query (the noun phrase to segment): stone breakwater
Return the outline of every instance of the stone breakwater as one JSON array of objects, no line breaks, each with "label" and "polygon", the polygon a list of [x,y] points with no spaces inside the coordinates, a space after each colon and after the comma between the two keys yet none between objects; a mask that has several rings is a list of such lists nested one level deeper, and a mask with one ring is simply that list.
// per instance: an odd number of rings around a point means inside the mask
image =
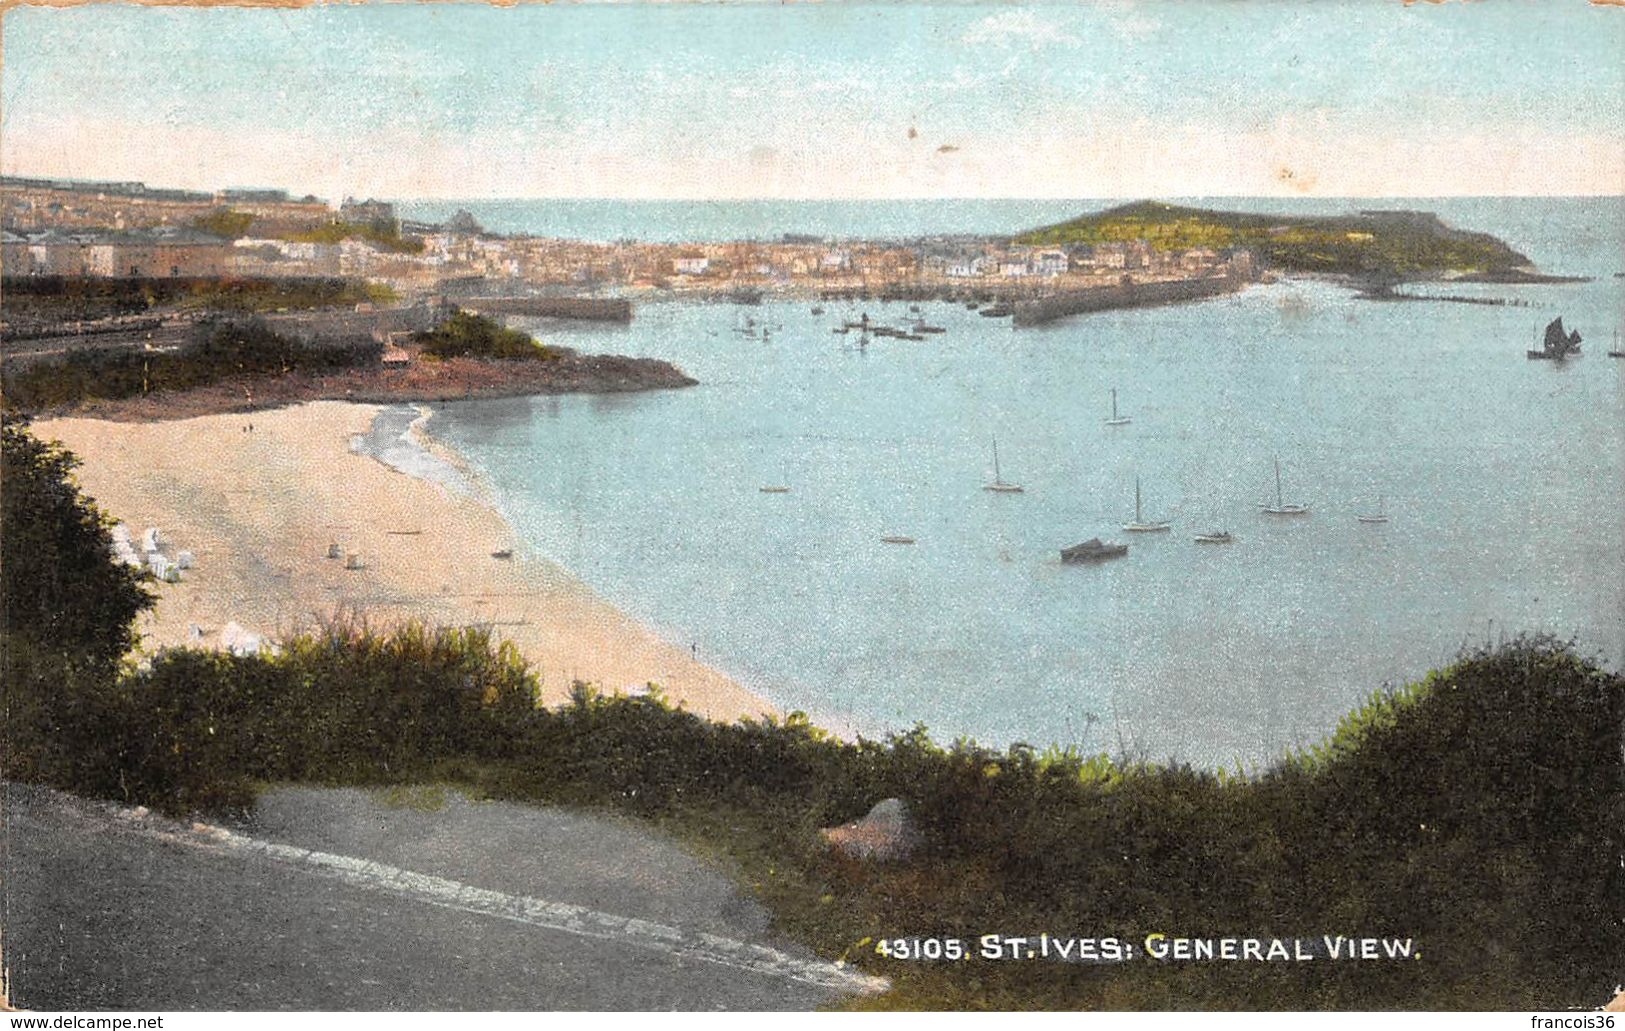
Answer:
[{"label": "stone breakwater", "polygon": [[1073,315],[1105,310],[1169,304],[1201,299],[1241,290],[1253,280],[1246,277],[1225,275],[1190,279],[1128,283],[1075,290],[1015,303],[1013,307],[1013,324],[1018,327],[1038,325]]},{"label": "stone breakwater", "polygon": [[631,301],[617,298],[550,297],[514,298],[490,297],[471,297],[457,300],[459,306],[487,315],[507,315],[617,322],[630,322],[633,317]]}]

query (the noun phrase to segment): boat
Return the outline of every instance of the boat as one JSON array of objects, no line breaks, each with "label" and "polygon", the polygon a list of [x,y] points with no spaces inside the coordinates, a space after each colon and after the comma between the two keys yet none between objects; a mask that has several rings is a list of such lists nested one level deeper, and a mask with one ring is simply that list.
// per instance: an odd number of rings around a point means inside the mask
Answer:
[{"label": "boat", "polygon": [[1360,523],[1373,524],[1387,523],[1389,519],[1385,512],[1383,497],[1379,496],[1379,501],[1377,512],[1373,514],[1357,514],[1356,517]]},{"label": "boat", "polygon": [[979,315],[986,317],[1007,317],[1013,315],[1013,308],[1005,304],[994,304],[987,307],[981,308],[978,312]]},{"label": "boat", "polygon": [[1625,358],[1625,351],[1620,350],[1620,335],[1617,328],[1614,333],[1614,348],[1606,352],[1609,358]]},{"label": "boat", "polygon": [[1111,416],[1105,421],[1105,425],[1111,426],[1115,426],[1128,424],[1132,421],[1130,417],[1119,415],[1117,405],[1117,392],[1115,388],[1111,388]]},{"label": "boat", "polygon": [[1159,532],[1171,530],[1171,523],[1164,521],[1145,522],[1142,517],[1141,504],[1141,493],[1140,482],[1137,477],[1135,493],[1135,518],[1133,522],[1123,524],[1123,530],[1131,532]]},{"label": "boat", "polygon": [[1531,350],[1526,352],[1527,358],[1533,360],[1539,359],[1560,361],[1568,357],[1580,355],[1581,336],[1578,331],[1565,331],[1561,315],[1546,326],[1541,351]]},{"label": "boat", "polygon": [[820,316],[825,313],[825,309],[820,306],[815,306],[811,308],[810,314],[814,316]]},{"label": "boat", "polygon": [[973,300],[964,303],[965,310],[976,311],[980,308],[980,302]]},{"label": "boat", "polygon": [[880,539],[882,543],[905,545],[911,545],[916,543],[915,539],[911,537],[903,535],[883,535]]},{"label": "boat", "polygon": [[495,559],[503,559],[501,560],[511,559],[513,554],[512,549],[499,549],[491,552],[491,557]]},{"label": "boat", "polygon": [[993,456],[995,471],[994,482],[984,485],[983,490],[1002,493],[1024,493],[1024,488],[1019,485],[1003,481],[1000,472],[996,438],[993,443]]},{"label": "boat", "polygon": [[911,331],[916,334],[939,334],[948,332],[945,327],[927,324],[923,319],[915,321]]},{"label": "boat", "polygon": [[1065,564],[1075,564],[1098,561],[1126,555],[1128,551],[1128,545],[1113,542],[1107,543],[1096,537],[1070,547],[1061,549],[1061,561]]},{"label": "boat", "polygon": [[1233,535],[1225,529],[1198,534],[1194,538],[1195,542],[1201,544],[1228,544],[1233,543],[1234,539]]},{"label": "boat", "polygon": [[1282,498],[1281,482],[1279,461],[1277,457],[1275,464],[1276,497],[1274,505],[1265,502],[1259,503],[1259,507],[1267,514],[1293,516],[1307,515],[1310,511],[1306,505],[1295,503],[1285,503]]}]

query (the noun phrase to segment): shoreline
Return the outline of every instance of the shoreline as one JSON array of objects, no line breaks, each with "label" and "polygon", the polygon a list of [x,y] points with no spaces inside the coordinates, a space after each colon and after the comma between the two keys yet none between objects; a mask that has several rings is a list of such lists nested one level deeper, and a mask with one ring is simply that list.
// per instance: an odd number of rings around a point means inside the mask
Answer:
[{"label": "shoreline", "polygon": [[[517,548],[514,533],[476,478],[459,472],[474,488],[468,495],[410,474],[351,446],[355,437],[367,434],[384,406],[318,400],[279,409],[137,423],[78,417],[39,420],[33,426],[40,439],[59,441],[82,460],[74,478],[104,513],[139,532],[157,526],[171,549],[193,551],[197,562],[180,583],[154,585],[159,601],[137,622],[141,650],[187,645],[221,648],[223,627],[233,622],[274,641],[313,628],[338,614],[354,614],[384,627],[416,618],[427,625],[484,627],[519,650],[540,679],[542,703],[552,706],[568,700],[573,681],[590,682],[604,694],[638,694],[651,682],[673,703],[713,721],[779,714],[775,707],[602,599],[567,569]],[[330,543],[358,556],[359,570],[325,557]],[[457,469],[445,446],[431,440],[426,454]],[[422,408],[406,434],[422,440]],[[499,549],[513,549],[511,560],[491,556]]]}]

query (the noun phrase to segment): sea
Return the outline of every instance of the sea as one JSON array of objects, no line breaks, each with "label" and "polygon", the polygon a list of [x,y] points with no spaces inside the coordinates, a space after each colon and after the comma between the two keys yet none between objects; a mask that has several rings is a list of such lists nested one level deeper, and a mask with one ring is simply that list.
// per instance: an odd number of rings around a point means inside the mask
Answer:
[{"label": "sea", "polygon": [[[1290,200],[1242,198],[1203,202],[1233,209],[1304,212],[1411,207],[1504,239],[1548,272],[1591,277],[1589,282],[1539,285],[1431,284],[1425,292],[1518,300],[1516,305],[1370,301],[1331,281],[1292,277],[1200,303],[1098,313],[1028,329],[941,302],[922,304],[924,318],[948,331],[917,342],[878,338],[865,348],[831,328],[862,315],[898,325],[910,317],[906,303],[809,303],[640,303],[629,326],[510,319],[549,344],[671,360],[701,382],[696,388],[635,394],[494,399],[435,404],[426,431],[461,453],[531,553],[566,566],[603,596],[786,711],[802,710],[825,727],[873,738],[923,725],[936,740],[1071,747],[1142,759],[1251,770],[1326,737],[1349,710],[1474,648],[1521,635],[1552,634],[1615,670],[1625,661],[1625,360],[1607,358],[1625,310],[1625,198]],[[857,237],[1010,232],[1108,206],[1106,201],[976,201],[711,203],[514,201],[408,205],[406,214],[433,217],[464,206],[491,229],[593,239],[775,239],[786,233]],[[1583,356],[1560,364],[1525,359],[1540,330],[1556,316],[1584,335]],[[1127,556],[1093,565],[1063,565],[1059,549],[1093,537],[1129,543]],[[1145,519],[1171,521],[1170,532],[1129,534],[1138,484]],[[1307,517],[1270,516],[1279,462],[1281,499],[1310,507]],[[996,443],[1000,475],[1023,493],[990,493]],[[739,332],[749,318],[773,328],[769,340]],[[1233,544],[1198,544],[1195,534],[1223,529]],[[1127,425],[1107,426],[1113,389]]]}]

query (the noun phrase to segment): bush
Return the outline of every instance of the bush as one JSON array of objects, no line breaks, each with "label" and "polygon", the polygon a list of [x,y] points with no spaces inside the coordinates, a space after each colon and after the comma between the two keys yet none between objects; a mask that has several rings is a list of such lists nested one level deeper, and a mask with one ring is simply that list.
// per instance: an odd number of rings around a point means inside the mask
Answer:
[{"label": "bush", "polygon": [[415,338],[426,354],[442,358],[465,357],[510,360],[548,360],[556,357],[559,352],[540,344],[527,334],[506,328],[491,319],[468,312],[458,312],[433,330],[417,334]]},{"label": "bush", "polygon": [[115,663],[134,642],[132,619],[153,602],[140,575],[114,561],[107,519],[78,490],[70,477],[79,460],[59,445],[38,440],[22,420],[9,416],[0,421],[0,631],[9,639],[23,636],[41,645],[76,654],[93,665]]},{"label": "bush", "polygon": [[180,391],[207,386],[237,377],[277,376],[295,373],[318,375],[379,362],[383,345],[363,337],[312,344],[275,334],[264,322],[256,319],[244,322],[199,326],[193,340],[177,352],[150,352],[118,347],[91,347],[72,350],[61,358],[6,365],[4,376],[6,405],[16,411],[40,411],[68,408],[92,399],[115,400],[153,392]]}]

